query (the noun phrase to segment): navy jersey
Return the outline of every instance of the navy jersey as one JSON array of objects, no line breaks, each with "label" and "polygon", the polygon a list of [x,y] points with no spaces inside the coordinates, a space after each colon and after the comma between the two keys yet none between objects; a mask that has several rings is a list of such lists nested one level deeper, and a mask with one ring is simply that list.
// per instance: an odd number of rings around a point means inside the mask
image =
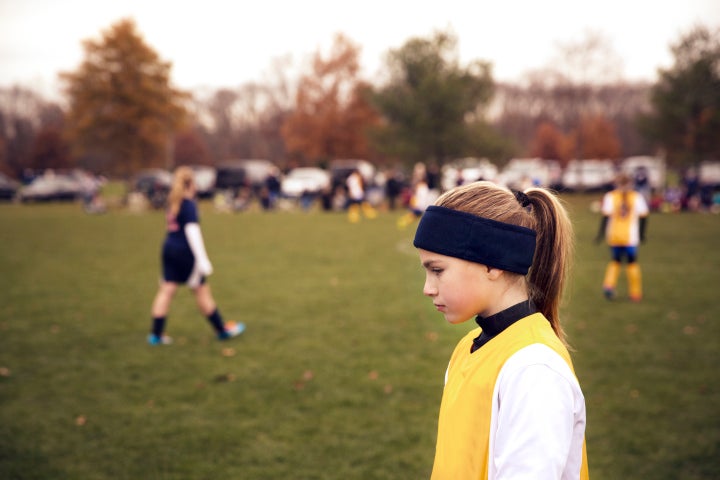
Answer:
[{"label": "navy jersey", "polygon": [[197,208],[194,202],[188,199],[183,199],[176,216],[167,215],[167,233],[162,250],[162,261],[163,277],[167,282],[182,283],[186,283],[192,272],[195,259],[185,234],[185,226],[190,223],[199,223]]}]

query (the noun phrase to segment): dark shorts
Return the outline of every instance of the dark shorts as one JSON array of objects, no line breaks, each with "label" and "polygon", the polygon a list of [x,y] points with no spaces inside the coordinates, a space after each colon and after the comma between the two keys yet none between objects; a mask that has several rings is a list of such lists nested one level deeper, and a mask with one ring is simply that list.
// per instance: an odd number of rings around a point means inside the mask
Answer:
[{"label": "dark shorts", "polygon": [[[162,265],[163,279],[168,282],[183,284],[187,282],[192,272],[194,264],[194,257],[191,250],[187,247],[166,242],[163,246],[161,257],[162,259]],[[200,283],[204,283],[205,279],[203,277]]]},{"label": "dark shorts", "polygon": [[610,247],[613,260],[617,262],[622,262],[623,258],[627,258],[627,263],[633,263],[637,261],[637,252],[638,248],[635,246],[614,246]]}]

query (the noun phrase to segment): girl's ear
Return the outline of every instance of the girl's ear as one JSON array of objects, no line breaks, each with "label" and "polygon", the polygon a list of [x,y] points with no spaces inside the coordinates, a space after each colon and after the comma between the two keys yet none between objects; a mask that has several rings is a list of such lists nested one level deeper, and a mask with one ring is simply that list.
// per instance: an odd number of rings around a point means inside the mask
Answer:
[{"label": "girl's ear", "polygon": [[488,279],[493,280],[497,280],[504,273],[503,270],[487,266],[486,265]]}]

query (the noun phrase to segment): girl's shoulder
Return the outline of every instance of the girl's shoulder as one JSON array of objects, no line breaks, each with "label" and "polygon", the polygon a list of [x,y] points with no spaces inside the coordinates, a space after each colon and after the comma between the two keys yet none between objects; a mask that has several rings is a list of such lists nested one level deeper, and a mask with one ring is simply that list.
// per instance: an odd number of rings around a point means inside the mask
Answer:
[{"label": "girl's shoulder", "polygon": [[198,221],[198,215],[197,206],[195,202],[191,199],[183,198],[181,202],[179,210],[178,217],[185,221],[185,223]]}]

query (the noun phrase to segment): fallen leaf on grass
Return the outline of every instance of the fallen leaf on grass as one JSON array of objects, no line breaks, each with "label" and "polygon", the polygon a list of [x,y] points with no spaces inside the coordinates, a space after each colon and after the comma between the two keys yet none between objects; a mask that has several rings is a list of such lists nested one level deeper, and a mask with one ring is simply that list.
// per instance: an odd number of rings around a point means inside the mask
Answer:
[{"label": "fallen leaf on grass", "polygon": [[438,337],[438,333],[436,332],[428,332],[425,334],[425,338],[429,341],[433,342],[437,341]]},{"label": "fallen leaf on grass", "polygon": [[87,420],[85,416],[81,415],[77,417],[76,416],[75,423],[78,426],[83,426],[86,424]]},{"label": "fallen leaf on grass", "polygon": [[232,382],[236,380],[236,376],[235,375],[231,373],[226,373],[228,374],[224,374],[216,375],[213,380],[217,383],[230,382]]}]

